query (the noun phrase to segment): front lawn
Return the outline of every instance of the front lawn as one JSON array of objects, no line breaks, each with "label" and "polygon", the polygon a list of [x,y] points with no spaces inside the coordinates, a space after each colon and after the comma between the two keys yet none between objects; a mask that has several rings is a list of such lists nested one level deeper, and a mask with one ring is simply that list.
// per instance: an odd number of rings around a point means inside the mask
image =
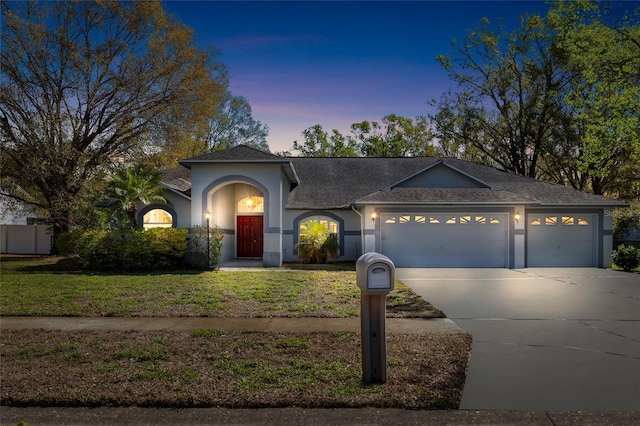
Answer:
[{"label": "front lawn", "polygon": [[[130,316],[163,317],[199,316],[210,317],[358,317],[360,308],[360,291],[356,284],[355,271],[339,267],[336,271],[318,270],[264,270],[247,272],[243,271],[178,271],[143,274],[112,274],[64,271],[65,260],[53,257],[35,258],[3,255],[0,259],[1,288],[0,297],[0,314],[7,316]],[[387,296],[387,317],[435,318],[445,316],[400,282],[396,281],[394,291]]]},{"label": "front lawn", "polygon": [[471,338],[468,334],[432,335],[393,334],[388,337],[388,381],[385,385],[363,386],[361,380],[360,336],[356,333],[246,333],[204,329],[188,333],[166,331],[144,332],[87,331],[70,333],[62,331],[25,330],[3,331],[0,341],[1,365],[1,404],[16,406],[126,406],[193,407],[355,407],[368,406],[419,409],[455,409],[460,402]]},{"label": "front lawn", "polygon": [[[329,332],[287,333],[240,332],[204,329],[189,333],[173,331],[115,331],[89,330],[74,332],[29,330],[3,330],[0,339],[0,404],[18,406],[146,406],[169,407],[392,407],[418,409],[449,409],[458,407],[462,394],[472,339],[468,333],[429,333],[423,334],[389,333],[388,338],[388,381],[385,385],[362,386],[360,333]],[[351,267],[340,265],[332,271],[303,268],[252,272],[210,271],[206,272],[180,271],[152,274],[95,274],[68,271],[64,261],[54,258],[32,258],[5,256],[0,258],[0,309],[2,315],[133,316],[298,317],[358,317],[360,292],[355,283],[355,273]],[[388,296],[388,317],[442,317],[441,312],[413,293],[408,287],[396,281],[396,290]]]}]

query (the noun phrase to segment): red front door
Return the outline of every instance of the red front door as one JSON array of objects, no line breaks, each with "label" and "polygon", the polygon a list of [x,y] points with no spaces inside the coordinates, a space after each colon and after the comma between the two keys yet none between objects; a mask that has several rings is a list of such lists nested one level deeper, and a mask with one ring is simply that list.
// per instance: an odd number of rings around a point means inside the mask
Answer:
[{"label": "red front door", "polygon": [[263,216],[237,216],[237,257],[262,257],[263,253]]}]

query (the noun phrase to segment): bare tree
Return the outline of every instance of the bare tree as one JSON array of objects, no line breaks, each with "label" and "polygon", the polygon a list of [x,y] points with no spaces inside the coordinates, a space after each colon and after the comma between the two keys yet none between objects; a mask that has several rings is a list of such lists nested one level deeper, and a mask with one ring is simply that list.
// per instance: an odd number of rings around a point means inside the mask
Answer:
[{"label": "bare tree", "polygon": [[147,143],[154,125],[173,114],[213,116],[217,99],[226,89],[225,82],[216,81],[208,66],[211,57],[194,46],[191,30],[165,14],[160,1],[92,1],[14,2],[2,1],[2,39],[0,86],[0,140],[2,168],[0,194],[44,211],[64,230],[69,222],[74,203],[85,195],[98,171],[114,159],[126,158]]}]

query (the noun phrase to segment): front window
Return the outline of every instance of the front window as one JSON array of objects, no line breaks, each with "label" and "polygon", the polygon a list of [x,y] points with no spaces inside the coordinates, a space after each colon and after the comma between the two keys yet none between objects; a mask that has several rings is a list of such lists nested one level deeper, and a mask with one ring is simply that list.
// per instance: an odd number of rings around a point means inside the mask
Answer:
[{"label": "front window", "polygon": [[340,228],[339,222],[335,219],[325,216],[318,215],[305,218],[298,226],[298,242],[294,246],[301,263],[326,263],[329,258],[335,260],[339,259],[340,253],[340,240],[339,236]]},{"label": "front window", "polygon": [[172,215],[165,210],[161,209],[153,209],[146,213],[143,217],[143,225],[144,229],[157,228],[161,228],[172,227],[173,221]]}]

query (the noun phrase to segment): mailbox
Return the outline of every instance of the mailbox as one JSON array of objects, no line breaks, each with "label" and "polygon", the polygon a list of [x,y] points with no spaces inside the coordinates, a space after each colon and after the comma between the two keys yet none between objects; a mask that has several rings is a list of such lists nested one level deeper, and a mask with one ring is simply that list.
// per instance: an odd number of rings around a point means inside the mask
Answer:
[{"label": "mailbox", "polygon": [[389,258],[376,252],[370,252],[360,256],[356,263],[356,274],[357,284],[361,290],[361,337],[363,381],[366,384],[386,383],[387,377],[386,342],[386,296],[394,287],[395,266]]},{"label": "mailbox", "polygon": [[363,292],[373,294],[386,294],[393,290],[394,284],[395,267],[392,261],[387,257],[379,253],[374,252],[370,252],[363,255],[357,260],[356,264],[357,284]]}]

